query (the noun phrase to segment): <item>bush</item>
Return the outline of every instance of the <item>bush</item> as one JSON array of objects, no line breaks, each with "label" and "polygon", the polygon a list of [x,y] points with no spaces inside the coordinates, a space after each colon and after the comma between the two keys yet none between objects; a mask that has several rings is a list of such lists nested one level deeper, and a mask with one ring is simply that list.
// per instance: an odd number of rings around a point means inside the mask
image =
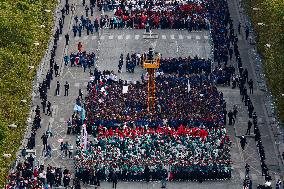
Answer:
[{"label": "bush", "polygon": [[[8,0],[0,2],[0,13],[1,17],[0,22],[0,80],[0,151],[0,186],[4,184],[8,171],[16,157],[16,153],[20,146],[27,123],[28,114],[30,111],[31,98],[32,82],[34,78],[36,69],[29,71],[27,66],[34,66],[37,68],[44,54],[47,47],[53,25],[53,13],[45,13],[44,9],[54,10],[57,0]],[[13,123],[19,126],[15,129],[8,129],[8,125]],[[12,158],[8,159],[3,158],[4,153],[12,154]],[[26,99],[29,102],[25,104],[20,103],[22,99]],[[33,42],[39,42],[40,46],[35,46]],[[45,28],[41,28],[40,25],[45,25]]]},{"label": "bush", "polygon": [[[252,21],[254,29],[257,35],[257,46],[259,51],[263,58],[263,62],[264,70],[268,82],[268,86],[271,91],[275,101],[277,109],[277,112],[281,122],[284,123],[284,0],[245,0],[244,3],[245,8]],[[267,48],[265,44],[270,44],[272,48]],[[266,26],[259,26],[258,23],[264,23]],[[259,10],[253,10],[253,8],[259,8]]]}]

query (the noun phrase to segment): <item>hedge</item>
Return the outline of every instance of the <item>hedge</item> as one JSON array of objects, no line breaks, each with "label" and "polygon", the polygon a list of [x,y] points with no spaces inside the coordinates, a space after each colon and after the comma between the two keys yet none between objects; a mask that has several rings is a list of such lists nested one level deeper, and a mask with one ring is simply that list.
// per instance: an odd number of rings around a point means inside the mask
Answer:
[{"label": "hedge", "polygon": [[[20,146],[27,123],[28,115],[30,111],[31,100],[32,82],[36,73],[36,69],[39,65],[42,58],[48,46],[48,42],[50,38],[54,20],[53,11],[49,12],[44,11],[45,9],[54,10],[57,1],[53,0],[6,0],[0,2],[0,75],[0,186],[3,186],[9,170],[13,162],[16,158],[16,154]],[[18,125],[16,129],[9,129],[7,125],[14,124]],[[2,156],[5,154],[12,154],[11,158],[7,159]],[[36,68],[29,71],[29,66],[33,66]],[[20,103],[23,99],[27,100],[27,103]],[[33,43],[39,42],[38,47]]]},{"label": "hedge", "polygon": [[[284,124],[284,0],[244,0],[245,9],[252,21],[253,27],[257,36],[257,47],[260,54],[263,59],[263,65],[265,74],[267,79],[267,83],[270,90],[273,96],[279,118],[282,124]],[[267,44],[271,45],[270,48],[265,45]],[[263,23],[263,25],[258,23]]]}]

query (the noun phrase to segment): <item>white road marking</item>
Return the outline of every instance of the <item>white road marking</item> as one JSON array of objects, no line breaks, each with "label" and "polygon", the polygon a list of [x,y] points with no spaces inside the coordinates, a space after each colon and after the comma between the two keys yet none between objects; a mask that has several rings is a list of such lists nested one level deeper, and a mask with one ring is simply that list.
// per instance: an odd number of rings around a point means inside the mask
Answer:
[{"label": "white road marking", "polygon": [[162,35],[162,39],[166,40],[164,39],[166,39],[166,35]]},{"label": "white road marking", "polygon": [[92,40],[95,40],[97,37],[98,36],[92,36]]},{"label": "white road marking", "polygon": [[123,35],[119,35],[118,38],[118,40],[121,40],[123,37]]},{"label": "white road marking", "polygon": [[109,38],[111,40],[115,37],[112,35],[110,35]]},{"label": "white road marking", "polygon": [[179,48],[177,40],[176,42],[176,50],[177,54],[179,52]]},{"label": "white road marking", "polygon": [[84,36],[83,39],[86,40],[88,39],[88,36]]},{"label": "white road marking", "polygon": [[175,36],[173,35],[169,36],[172,38],[170,39],[175,39]]},{"label": "white road marking", "polygon": [[208,39],[209,37],[205,35],[204,38],[204,39]]},{"label": "white road marking", "polygon": [[182,40],[183,38],[184,40],[183,35],[179,35],[179,39]]},{"label": "white road marking", "polygon": [[60,35],[59,40],[62,40],[62,36],[61,37]]},{"label": "white road marking", "polygon": [[191,39],[192,37],[193,36],[189,35],[188,34],[187,39]]},{"label": "white road marking", "polygon": [[105,39],[105,36],[101,36],[100,39],[103,40]]},{"label": "white road marking", "polygon": [[126,35],[126,40],[127,40],[131,38],[131,35]]},{"label": "white road marking", "polygon": [[135,40],[138,40],[140,36],[141,35],[135,35]]},{"label": "white road marking", "polygon": [[196,39],[199,40],[202,38],[198,35],[196,35]]}]

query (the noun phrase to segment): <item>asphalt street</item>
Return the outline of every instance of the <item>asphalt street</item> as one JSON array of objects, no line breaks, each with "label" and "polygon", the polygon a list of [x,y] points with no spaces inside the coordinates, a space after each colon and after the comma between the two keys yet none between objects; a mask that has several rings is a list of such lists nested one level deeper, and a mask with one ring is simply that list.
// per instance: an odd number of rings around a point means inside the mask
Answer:
[{"label": "asphalt street", "polygon": [[[96,66],[101,70],[113,70],[117,73],[118,60],[121,53],[125,54],[133,52],[138,52],[142,53],[147,51],[149,47],[153,47],[156,51],[161,53],[163,57],[196,56],[203,58],[211,58],[210,32],[206,31],[188,33],[190,32],[183,30],[154,30],[153,32],[158,34],[158,39],[143,39],[144,30],[113,30],[105,29],[91,35],[86,35],[85,31],[81,37],[74,37],[71,29],[74,15],[68,15],[65,19],[63,34],[59,39],[56,55],[56,60],[60,67],[60,76],[54,79],[47,97],[52,103],[52,117],[42,114],[42,128],[38,130],[36,142],[36,152],[38,164],[52,165],[59,167],[66,167],[73,171],[73,161],[63,156],[60,150],[60,140],[67,141],[74,144],[76,139],[75,136],[66,134],[67,128],[66,121],[71,117],[79,89],[83,90],[85,95],[86,86],[89,79],[89,70],[83,73],[83,68],[79,67],[75,67],[65,66],[63,62],[64,55],[76,51],[78,42],[82,42],[83,48],[88,52],[95,52],[98,58]],[[233,173],[232,179],[224,181],[206,181],[202,183],[194,182],[169,182],[167,188],[181,189],[230,188],[234,189],[241,188],[245,171],[244,164],[249,163],[251,167],[251,175],[254,187],[258,184],[263,184],[264,179],[261,175],[261,171],[259,158],[255,142],[253,137],[249,137],[247,146],[245,150],[241,150],[238,137],[244,134],[247,128],[248,117],[246,108],[243,104],[238,89],[232,89],[228,87],[219,86],[219,90],[223,92],[229,110],[237,104],[239,111],[235,126],[226,126],[232,142],[232,146],[231,150]],[[255,92],[252,96],[256,111],[260,119],[260,129],[265,150],[267,154],[267,163],[274,180],[280,177],[280,162],[278,151],[274,143],[273,132],[271,132],[270,121],[264,105],[265,93],[255,84]],[[244,64],[249,71],[249,77],[256,81],[256,76],[254,66],[254,60],[249,50],[254,48],[244,38],[244,30],[239,36],[239,47]],[[148,184],[141,182],[118,182],[118,189],[149,189],[161,188],[161,183],[157,182],[152,182]],[[42,156],[42,152],[43,148],[41,139],[42,133],[46,131],[49,126],[54,136],[47,141],[52,145],[53,152],[51,158],[46,158]],[[236,0],[228,1],[231,14],[235,27],[240,21],[243,22],[243,18],[239,11],[239,5]],[[140,80],[141,74],[146,71],[141,68],[136,68],[134,74],[125,72],[125,66],[118,77],[125,80]],[[60,96],[55,96],[56,81],[60,81],[62,87],[66,80],[70,85],[69,96],[65,97],[62,88]],[[76,1],[76,8],[75,15],[81,16],[84,12],[84,8],[80,1]],[[68,32],[70,36],[70,44],[66,47],[64,36]],[[110,183],[103,182],[100,188],[111,188]],[[34,104],[40,105],[40,100],[37,95],[34,100]],[[82,188],[94,188],[91,186],[85,186]],[[235,61],[231,61],[230,64],[236,65]],[[70,0],[70,3],[74,3],[74,0]],[[96,10],[96,14],[101,14]],[[47,61],[46,66],[49,66]]]}]

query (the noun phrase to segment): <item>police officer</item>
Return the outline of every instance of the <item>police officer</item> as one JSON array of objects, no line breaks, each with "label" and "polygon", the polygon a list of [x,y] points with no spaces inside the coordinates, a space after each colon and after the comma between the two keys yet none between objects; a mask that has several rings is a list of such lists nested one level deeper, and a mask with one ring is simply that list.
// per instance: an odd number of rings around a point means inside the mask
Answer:
[{"label": "police officer", "polygon": [[69,43],[69,35],[68,32],[65,36],[66,41],[66,45],[70,44]]},{"label": "police officer", "polygon": [[246,139],[243,135],[240,139],[240,142],[242,150],[244,150],[245,146],[247,143]]},{"label": "police officer", "polygon": [[57,83],[56,88],[55,95],[59,96],[60,88],[60,84],[58,80]]},{"label": "police officer", "polygon": [[68,91],[70,86],[68,82],[66,80],[65,86],[64,84],[65,89],[65,93],[64,96],[68,96]]},{"label": "police officer", "polygon": [[47,111],[46,113],[49,117],[51,114],[51,102],[49,100],[47,103]]},{"label": "police officer", "polygon": [[250,131],[253,124],[252,123],[250,119],[248,122],[248,127],[246,133],[246,135],[250,135]]},{"label": "police officer", "polygon": [[59,68],[58,64],[56,62],[54,65],[55,75],[56,78],[59,74],[58,72]]},{"label": "police officer", "polygon": [[69,13],[69,10],[70,6],[67,2],[65,5],[66,15],[70,14]]}]

